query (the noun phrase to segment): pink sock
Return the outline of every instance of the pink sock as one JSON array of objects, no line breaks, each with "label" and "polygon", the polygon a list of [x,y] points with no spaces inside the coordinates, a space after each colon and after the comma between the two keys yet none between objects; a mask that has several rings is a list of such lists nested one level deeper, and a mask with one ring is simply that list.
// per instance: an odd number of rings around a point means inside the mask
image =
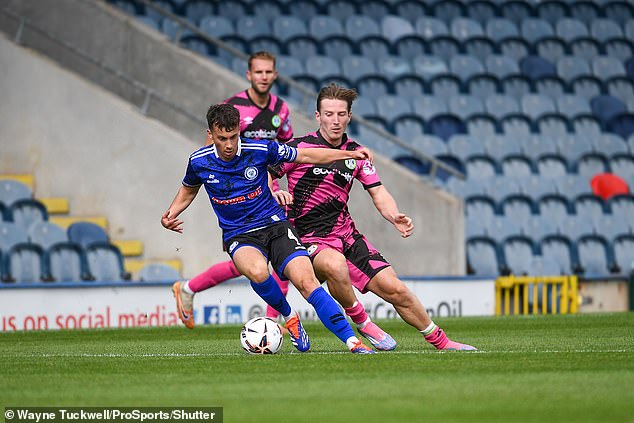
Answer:
[{"label": "pink sock", "polygon": [[347,315],[352,319],[355,324],[360,325],[364,323],[369,318],[363,306],[360,302],[356,301],[352,307],[348,308],[344,308]]},{"label": "pink sock", "polygon": [[[273,276],[285,297],[288,293],[289,281],[280,279],[276,272],[273,272],[272,276]],[[266,316],[273,319],[277,319],[279,312],[273,308],[269,305],[267,305]]]},{"label": "pink sock", "polygon": [[450,341],[443,330],[436,326],[432,333],[424,336],[425,340],[431,344],[438,349],[444,349]]},{"label": "pink sock", "polygon": [[230,279],[240,276],[240,274],[232,261],[227,261],[225,262],[217,263],[205,271],[190,280],[188,284],[190,289],[194,292],[200,292]]}]

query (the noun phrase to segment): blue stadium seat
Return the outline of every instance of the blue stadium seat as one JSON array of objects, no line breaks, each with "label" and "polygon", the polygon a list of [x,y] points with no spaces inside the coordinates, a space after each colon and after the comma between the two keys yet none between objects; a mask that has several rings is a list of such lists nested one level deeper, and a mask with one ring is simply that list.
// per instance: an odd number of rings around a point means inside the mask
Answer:
[{"label": "blue stadium seat", "polygon": [[449,67],[450,71],[458,76],[461,80],[466,81],[471,77],[477,74],[483,73],[485,71],[484,67],[480,61],[476,58],[468,55],[463,55],[459,54],[454,56],[449,59]]},{"label": "blue stadium seat", "polygon": [[565,157],[557,153],[547,153],[541,155],[537,158],[536,163],[538,173],[552,177],[560,177],[566,175],[570,170],[570,166]]},{"label": "blue stadium seat", "polygon": [[600,121],[605,126],[612,119],[616,116],[627,111],[626,105],[618,99],[609,95],[601,95],[595,97],[590,100],[590,105],[593,113]]},{"label": "blue stadium seat", "polygon": [[402,58],[412,61],[417,56],[425,54],[427,49],[426,42],[420,35],[414,34],[410,34],[400,38],[394,42],[394,48],[397,55]]},{"label": "blue stadium seat", "polygon": [[620,100],[625,103],[628,103],[628,109],[633,112],[634,110],[631,106],[632,100],[634,100],[634,82],[632,78],[628,76],[622,76],[620,77],[615,77],[608,79],[605,83],[607,90],[608,94]]},{"label": "blue stadium seat", "polygon": [[59,226],[53,223],[45,221],[42,221],[31,225],[28,230],[28,235],[30,242],[39,245],[45,250],[58,243],[64,243],[69,241],[67,232]]},{"label": "blue stadium seat", "polygon": [[260,0],[257,2],[253,2],[251,7],[252,7],[251,13],[260,19],[262,19],[271,22],[277,17],[281,15],[286,11],[284,5],[276,0]]},{"label": "blue stadium seat", "polygon": [[472,273],[479,276],[497,276],[500,272],[500,254],[496,242],[492,238],[486,237],[473,237],[467,240],[467,257],[468,265]]},{"label": "blue stadium seat", "polygon": [[508,37],[498,42],[499,51],[501,55],[507,56],[511,58],[516,61],[518,61],[530,54],[532,51],[532,46],[524,38],[518,37]]},{"label": "blue stadium seat", "polygon": [[594,230],[594,224],[591,218],[587,216],[574,214],[563,220],[557,223],[558,228],[557,233],[566,236],[572,241],[584,235],[592,234]]},{"label": "blue stadium seat", "polygon": [[597,40],[593,38],[589,37],[583,38],[578,38],[568,43],[570,52],[572,56],[578,57],[587,61],[590,62],[601,53],[602,48]]},{"label": "blue stadium seat", "polygon": [[429,14],[426,4],[416,0],[403,0],[397,2],[394,6],[394,12],[402,18],[406,19],[415,25],[418,19],[425,16]]},{"label": "blue stadium seat", "polygon": [[463,41],[463,45],[464,53],[473,57],[477,59],[482,63],[490,56],[495,55],[497,51],[497,47],[495,43],[490,39],[486,37],[480,36],[476,36]]},{"label": "blue stadium seat", "polygon": [[178,271],[173,267],[166,264],[158,263],[152,263],[145,266],[140,270],[139,275],[139,280],[143,282],[156,282],[173,281],[177,280],[181,278]]},{"label": "blue stadium seat", "polygon": [[153,29],[157,31],[160,31],[160,26],[159,19],[148,16],[139,16],[135,19],[140,22]]},{"label": "blue stadium seat", "polygon": [[556,234],[557,230],[556,222],[552,220],[549,216],[537,214],[539,215],[534,215],[527,219],[521,222],[522,234],[531,237],[535,241],[542,239],[546,235]]},{"label": "blue stadium seat", "polygon": [[351,40],[357,41],[368,36],[381,36],[381,30],[377,22],[367,16],[359,15],[349,17],[345,21],[345,33]]},{"label": "blue stadium seat", "polygon": [[536,204],[532,198],[525,194],[517,193],[515,194],[511,194],[503,198],[499,205],[500,214],[507,216],[507,217],[522,221],[531,218],[531,216],[536,215],[538,210]]},{"label": "blue stadium seat", "polygon": [[634,132],[634,113],[621,113],[610,120],[607,125],[607,130],[617,134],[624,138],[629,138]]},{"label": "blue stadium seat", "polygon": [[390,12],[390,5],[384,0],[369,0],[358,3],[358,5],[360,14],[367,16],[373,19],[378,22],[379,21]]},{"label": "blue stadium seat", "polygon": [[583,97],[572,94],[567,94],[560,96],[556,99],[557,107],[558,112],[563,114],[571,118],[578,115],[583,114],[591,113],[590,103]]},{"label": "blue stadium seat", "polygon": [[532,80],[536,80],[545,76],[556,76],[557,72],[555,66],[550,62],[538,56],[529,55],[521,59],[519,63],[520,68],[522,73]]},{"label": "blue stadium seat", "polygon": [[621,273],[626,275],[630,273],[634,267],[634,234],[623,234],[618,236],[614,239],[613,246],[615,259],[618,266],[621,270]]},{"label": "blue stadium seat", "polygon": [[281,15],[273,19],[272,24],[273,35],[281,41],[285,42],[294,37],[301,35],[308,35],[307,27],[301,19],[295,16],[289,16]]},{"label": "blue stadium seat", "polygon": [[566,3],[562,1],[556,0],[550,0],[536,4],[535,9],[536,15],[540,18],[548,22],[552,25],[554,25],[561,19],[565,17],[569,14],[569,9]]},{"label": "blue stadium seat", "polygon": [[[185,35],[181,37],[180,42],[184,47],[199,54],[203,56],[207,56],[215,51],[215,47],[212,47],[208,41],[197,35]],[[244,44],[244,48],[246,51],[246,44]]]},{"label": "blue stadium seat", "polygon": [[533,241],[530,237],[523,235],[512,235],[504,240],[501,245],[501,249],[504,259],[504,261],[510,273],[514,275],[529,275],[532,271],[532,260],[537,251]]},{"label": "blue stadium seat", "polygon": [[463,41],[469,38],[480,36],[484,36],[484,32],[480,24],[476,21],[469,18],[463,17],[457,17],[451,21],[450,27],[451,33],[457,40]]},{"label": "blue stadium seat", "polygon": [[334,35],[344,35],[344,30],[340,21],[333,17],[324,15],[315,15],[309,21],[309,34],[319,41]]},{"label": "blue stadium seat", "polygon": [[553,258],[560,266],[563,272],[567,274],[574,273],[578,268],[578,262],[572,241],[567,237],[563,235],[546,235],[539,243],[539,250],[542,256]]},{"label": "blue stadium seat", "polygon": [[634,17],[634,6],[628,1],[608,1],[602,5],[603,13],[608,20],[614,21],[623,26],[630,20]]},{"label": "blue stadium seat", "polygon": [[9,209],[13,222],[28,231],[29,227],[34,223],[43,222],[48,220],[48,212],[45,206],[39,201],[35,199],[24,199],[13,202]]},{"label": "blue stadium seat", "polygon": [[499,245],[506,239],[511,236],[520,235],[522,228],[520,222],[512,217],[502,215],[498,215],[487,224],[487,235],[494,239]]},{"label": "blue stadium seat", "polygon": [[484,0],[477,0],[469,2],[465,5],[466,9],[466,16],[467,16],[483,25],[487,23],[490,20],[496,17],[499,13],[497,6],[492,1]]},{"label": "blue stadium seat", "polygon": [[340,62],[344,59],[354,54],[355,50],[355,45],[348,37],[344,36],[331,36],[321,41],[321,45],[324,55]]},{"label": "blue stadium seat", "polygon": [[218,0],[214,2],[216,5],[216,10],[215,14],[226,17],[230,19],[234,22],[238,20],[241,16],[249,15],[251,11],[250,9],[250,5],[244,3],[239,0]]},{"label": "blue stadium seat", "polygon": [[465,15],[464,5],[460,2],[456,0],[439,0],[433,4],[430,8],[430,14],[445,22],[449,22],[461,16]]},{"label": "blue stadium seat", "polygon": [[213,37],[220,38],[227,35],[235,35],[235,29],[233,24],[230,20],[225,17],[208,15],[203,17],[200,21],[200,30],[204,32],[208,35]]},{"label": "blue stadium seat", "polygon": [[630,181],[630,187],[632,189],[634,184],[631,183],[634,177],[634,156],[629,153],[617,153],[611,155],[610,160],[610,166],[612,173],[613,173],[623,178],[627,181]]},{"label": "blue stadium seat", "polygon": [[505,18],[509,19],[519,25],[523,21],[528,18],[534,15],[534,11],[532,7],[528,2],[524,1],[516,0],[511,1],[506,1],[499,5],[500,9],[500,15]]},{"label": "blue stadium seat", "polygon": [[565,42],[561,39],[557,37],[545,37],[538,40],[534,42],[534,48],[537,55],[544,58],[550,62],[555,63],[562,57],[566,54],[568,50]]},{"label": "blue stadium seat", "polygon": [[420,116],[413,114],[403,114],[393,119],[392,124],[393,130],[397,136],[403,139],[409,140],[413,138],[423,136],[424,130],[424,121]]},{"label": "blue stadium seat", "polygon": [[479,138],[466,134],[455,134],[447,142],[448,152],[464,161],[468,157],[474,155],[481,155],[485,153],[485,149]]},{"label": "blue stadium seat", "polygon": [[33,195],[30,188],[26,185],[20,182],[15,180],[8,179],[0,180],[0,202],[4,203],[6,207],[10,207],[12,203],[18,200],[25,199],[30,199]]},{"label": "blue stadium seat", "polygon": [[496,118],[493,116],[486,113],[477,113],[471,115],[466,119],[467,131],[472,135],[484,138],[494,137],[501,132],[501,128]]},{"label": "blue stadium seat", "polygon": [[353,103],[352,111],[355,115],[362,116],[367,116],[376,115],[377,113],[374,101],[365,97],[361,96]]},{"label": "blue stadium seat", "polygon": [[628,151],[628,148],[627,144],[623,138],[615,134],[607,133],[603,133],[600,137],[592,138],[593,149],[602,153],[608,156],[616,154],[623,154],[627,155]]},{"label": "blue stadium seat", "polygon": [[505,157],[509,155],[520,154],[521,152],[521,146],[518,142],[513,142],[505,135],[484,136],[482,139],[483,144],[488,154],[496,160],[501,161]]},{"label": "blue stadium seat", "polygon": [[602,198],[590,193],[586,194],[582,194],[576,197],[573,202],[574,211],[577,216],[583,216],[589,218],[595,224],[604,214],[608,213],[608,209],[607,205]]},{"label": "blue stadium seat", "polygon": [[[485,187],[481,183],[481,181],[470,179],[462,180],[458,178],[450,177],[445,171],[445,176],[446,186],[448,191],[459,197],[464,198],[473,195],[482,194],[486,194]],[[452,157],[451,155],[446,157]]]},{"label": "blue stadium seat", "polygon": [[3,256],[5,272],[5,282],[20,283],[32,283],[44,281],[46,273],[44,263],[44,253],[42,248],[35,244],[21,243],[13,246]]},{"label": "blue stadium seat", "polygon": [[188,0],[183,7],[183,11],[186,18],[190,21],[195,24],[200,24],[203,17],[215,15],[216,11],[213,3],[202,0]]},{"label": "blue stadium seat", "polygon": [[580,237],[576,242],[576,248],[578,255],[580,265],[583,270],[583,274],[587,277],[608,275],[616,270],[616,264],[614,261],[613,253],[608,242],[603,236],[594,234],[588,234]]},{"label": "blue stadium seat", "polygon": [[284,44],[274,37],[264,35],[260,35],[253,38],[248,42],[250,52],[267,51],[272,53],[276,55],[280,55],[284,50]]},{"label": "blue stadium seat", "polygon": [[587,114],[581,114],[574,117],[571,120],[572,127],[575,137],[580,138],[584,138],[591,140],[594,138],[600,138],[602,133],[602,127],[600,121],[592,114],[585,113]]},{"label": "blue stadium seat", "polygon": [[522,97],[521,102],[521,106],[523,113],[533,119],[536,119],[544,114],[556,112],[556,108],[554,102],[548,97],[542,95],[536,94],[529,94]]},{"label": "blue stadium seat", "polygon": [[430,53],[441,58],[447,62],[448,62],[450,58],[461,53],[461,46],[459,41],[455,38],[451,36],[438,36],[428,41],[428,46]]},{"label": "blue stadium seat", "polygon": [[168,18],[161,19],[160,28],[161,32],[167,36],[170,40],[175,41],[180,40],[181,36],[186,35],[190,35],[193,33],[188,29],[184,28],[181,24]]},{"label": "blue stadium seat", "polygon": [[621,29],[617,23],[612,20],[601,18],[595,19],[590,23],[590,32],[592,36],[600,42],[603,42],[611,38],[623,37],[623,33]]},{"label": "blue stadium seat", "polygon": [[511,154],[504,157],[500,163],[500,167],[503,174],[513,177],[526,176],[537,173],[537,169],[531,159],[527,156],[523,154]]},{"label": "blue stadium seat", "polygon": [[330,0],[325,4],[324,8],[327,15],[336,17],[344,23],[348,18],[355,16],[361,16],[358,12],[358,8],[355,3],[344,0]]},{"label": "blue stadium seat", "polygon": [[366,96],[370,98],[375,99],[390,92],[390,84],[386,77],[376,74],[370,75],[360,78],[356,81],[356,85],[358,90],[360,94]]},{"label": "blue stadium seat", "polygon": [[[463,163],[459,158],[450,154],[445,155],[437,155],[436,159],[462,173],[466,173]],[[484,193],[484,187],[478,184],[467,181],[462,188],[463,189],[462,193],[465,194]],[[443,182],[449,180],[458,179],[451,174],[451,173],[441,168],[437,168],[436,178]]]},{"label": "blue stadium seat", "polygon": [[465,163],[466,173],[469,178],[480,179],[488,179],[493,177],[500,173],[499,169],[495,160],[491,157],[485,154],[483,155],[476,155],[468,157]]},{"label": "blue stadium seat", "polygon": [[521,185],[528,177],[513,178],[503,175],[497,175],[486,180],[485,187],[486,193],[492,197],[498,202],[499,202],[508,195],[521,192]]},{"label": "blue stadium seat", "polygon": [[585,98],[588,102],[593,98],[606,92],[602,83],[599,79],[595,77],[590,75],[585,76],[580,76],[569,82],[570,87],[572,92],[573,93]]},{"label": "blue stadium seat", "polygon": [[537,205],[539,210],[539,214],[545,218],[545,219],[558,224],[564,220],[568,219],[573,213],[573,206],[566,196],[554,193],[551,193],[540,196],[537,200]]},{"label": "blue stadium seat", "polygon": [[377,65],[379,72],[390,80],[392,80],[396,78],[407,74],[411,74],[413,70],[409,60],[401,57],[390,56],[378,61]]},{"label": "blue stadium seat", "polygon": [[497,42],[507,38],[519,36],[519,31],[516,25],[511,21],[507,19],[503,18],[492,18],[487,21],[485,27],[487,36],[493,40]]},{"label": "blue stadium seat", "polygon": [[612,38],[603,42],[603,48],[607,56],[614,58],[618,60],[623,63],[631,57],[633,56],[634,50],[634,46],[631,40],[624,38]]},{"label": "blue stadium seat", "polygon": [[416,56],[413,61],[414,72],[419,75],[425,78],[430,78],[434,76],[446,73],[448,70],[447,66],[444,60],[438,57],[430,55],[423,55],[419,56]]},{"label": "blue stadium seat", "polygon": [[591,75],[592,71],[591,71],[589,63],[584,59],[579,57],[571,56],[565,56],[560,58],[557,62],[557,72],[560,77],[565,80],[570,81],[580,76]]},{"label": "blue stadium seat", "polygon": [[19,244],[28,242],[28,237],[27,230],[16,224],[12,222],[0,222],[0,251],[8,252],[12,247]]},{"label": "blue stadium seat", "polygon": [[518,101],[523,95],[529,94],[533,91],[532,87],[533,87],[531,80],[526,77],[527,76],[517,74],[519,75],[510,75],[502,79],[501,84],[502,89],[501,90],[502,93],[515,97]]},{"label": "blue stadium seat", "polygon": [[602,173],[609,172],[610,168],[609,167],[608,158],[603,153],[595,152],[589,152],[580,156],[576,162],[573,169],[580,175],[590,178],[595,175]]},{"label": "blue stadium seat", "polygon": [[450,113],[452,113],[458,116],[463,119],[465,119],[472,115],[480,113],[484,113],[484,107],[481,101],[476,97],[468,95],[459,95],[448,98],[448,104]]},{"label": "blue stadium seat", "polygon": [[285,44],[287,53],[289,55],[296,58],[301,61],[306,61],[310,57],[318,55],[319,49],[319,45],[316,39],[308,35],[298,35],[287,40]]},{"label": "blue stadium seat", "polygon": [[392,83],[395,94],[402,97],[412,99],[423,96],[426,90],[423,78],[415,74],[405,74],[397,77],[393,79]]},{"label": "blue stadium seat", "polygon": [[381,36],[367,36],[357,41],[357,49],[359,54],[377,62],[378,62],[391,56],[391,44],[386,39]]},{"label": "blue stadium seat", "polygon": [[287,3],[288,12],[291,16],[295,16],[305,21],[305,22],[309,22],[313,17],[318,15],[321,11],[321,7],[319,3],[313,0],[295,0]]},{"label": "blue stadium seat", "polygon": [[497,207],[494,199],[487,195],[479,194],[471,195],[465,198],[465,213],[468,219],[477,219],[488,223],[498,215]]},{"label": "blue stadium seat", "polygon": [[583,22],[579,20],[567,17],[558,20],[555,25],[556,31],[556,35],[567,42],[570,42],[575,39],[590,36],[587,28]]},{"label": "blue stadium seat", "polygon": [[457,116],[448,113],[444,114],[436,115],[427,122],[427,128],[428,132],[445,140],[445,141],[455,134],[466,133],[466,127],[463,121]]},{"label": "blue stadium seat", "polygon": [[91,278],[88,272],[84,250],[77,244],[68,242],[55,244],[46,251],[46,259],[48,270],[48,275],[53,281],[62,282],[79,282],[83,280],[88,280]]},{"label": "blue stadium seat", "polygon": [[[435,136],[431,135],[426,135],[420,134],[419,136],[415,136],[407,139],[408,143],[413,147],[425,153],[426,154],[435,156],[443,154],[444,155],[449,153],[447,143],[441,139]],[[400,136],[397,128],[396,134]]]},{"label": "blue stadium seat", "polygon": [[119,249],[115,246],[111,244],[98,242],[92,244],[85,249],[87,267],[91,277],[96,281],[104,282],[130,280],[130,275],[125,272],[123,264],[123,258]]},{"label": "blue stadium seat", "polygon": [[545,195],[550,194],[557,193],[554,179],[548,175],[536,174],[520,178],[520,187],[517,191],[528,195],[535,199],[539,199]]},{"label": "blue stadium seat", "polygon": [[457,95],[461,92],[461,82],[459,78],[452,74],[441,74],[435,76],[429,80],[429,88],[431,92],[436,96],[446,99],[446,100],[451,97]]},{"label": "blue stadium seat", "polygon": [[376,98],[375,101],[378,114],[388,121],[391,121],[402,115],[407,115],[413,112],[411,104],[408,101],[393,95],[383,95]]},{"label": "blue stadium seat", "polygon": [[412,35],[416,33],[413,25],[407,20],[405,18],[393,15],[385,15],[380,19],[382,36],[392,43],[405,36]]},{"label": "blue stadium seat", "polygon": [[479,217],[475,217],[472,215],[467,215],[465,219],[465,239],[467,239],[478,236],[486,236],[486,223],[483,219]]},{"label": "blue stadium seat", "polygon": [[528,18],[521,21],[520,26],[520,30],[522,37],[529,41],[531,44],[542,38],[554,36],[554,31],[551,25],[547,21],[537,18]]},{"label": "blue stadium seat", "polygon": [[557,149],[556,144],[551,140],[547,138],[540,134],[536,134],[522,139],[520,141],[522,152],[534,161],[536,161],[541,155],[548,154],[557,154]]},{"label": "blue stadium seat", "polygon": [[588,138],[584,136],[579,136],[575,134],[569,134],[568,136],[556,138],[555,141],[557,146],[558,152],[570,162],[574,162],[579,159],[582,155],[592,150],[592,146]]},{"label": "blue stadium seat", "polygon": [[418,96],[412,99],[412,104],[414,112],[422,117],[426,120],[428,120],[435,116],[443,114],[449,111],[447,103],[445,99],[437,96],[429,95],[424,95],[422,96]]},{"label": "blue stadium seat", "polygon": [[596,56],[592,61],[592,70],[594,75],[598,78],[602,80],[606,80],[615,77],[624,76],[626,75],[626,71],[621,61],[613,57],[605,56]]},{"label": "blue stadium seat", "polygon": [[572,174],[568,174],[560,177],[555,180],[558,192],[561,194],[568,196],[568,198],[572,199],[578,196],[578,195],[591,192],[591,189],[588,178],[581,175]]},{"label": "blue stadium seat", "polygon": [[572,131],[572,125],[566,116],[555,112],[542,114],[535,122],[538,132],[552,139],[558,139],[568,137]]},{"label": "blue stadium seat", "polygon": [[480,99],[483,101],[490,96],[497,94],[501,90],[498,78],[491,74],[484,74],[476,75],[467,80],[464,85],[468,93]]},{"label": "blue stadium seat", "polygon": [[512,97],[505,95],[492,95],[485,100],[486,111],[490,114],[494,116],[499,119],[508,114],[520,112],[520,108],[518,102]]},{"label": "blue stadium seat", "polygon": [[440,36],[449,35],[449,30],[446,24],[442,20],[432,17],[423,16],[417,19],[415,24],[416,32],[424,38],[428,40]]},{"label": "blue stadium seat", "polygon": [[578,1],[570,4],[570,16],[583,22],[588,25],[598,17],[601,13],[599,6],[596,2],[588,1]]},{"label": "blue stadium seat", "polygon": [[85,248],[94,243],[105,243],[109,242],[109,237],[103,228],[93,223],[87,222],[76,222],[67,227],[67,232],[70,242],[76,243]]},{"label": "blue stadium seat", "polygon": [[534,131],[532,123],[530,119],[526,115],[522,114],[513,113],[505,116],[499,120],[503,133],[513,137],[516,139],[524,139],[530,137]]},{"label": "blue stadium seat", "polygon": [[305,74],[305,70],[302,61],[294,57],[285,55],[278,55],[276,58],[276,67],[279,74],[284,76],[293,77],[298,75]]},{"label": "blue stadium seat", "polygon": [[634,223],[634,195],[630,194],[619,194],[621,195],[616,195],[610,198],[609,204],[613,217],[624,222]]},{"label": "blue stadium seat", "polygon": [[359,78],[377,73],[377,69],[374,62],[366,57],[357,55],[352,55],[341,60],[342,75],[352,81],[356,81]]}]

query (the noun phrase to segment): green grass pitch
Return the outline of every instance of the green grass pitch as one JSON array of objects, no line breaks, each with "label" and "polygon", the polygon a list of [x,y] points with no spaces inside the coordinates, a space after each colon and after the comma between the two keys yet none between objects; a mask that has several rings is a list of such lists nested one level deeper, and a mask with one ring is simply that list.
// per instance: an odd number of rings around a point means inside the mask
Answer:
[{"label": "green grass pitch", "polygon": [[305,324],[312,341],[311,353],[295,353],[287,337],[280,353],[272,356],[249,356],[240,349],[239,326],[200,326],[191,331],[181,327],[120,330],[99,330],[4,333],[0,337],[0,398],[3,406],[215,406],[224,407],[224,422],[634,422],[634,313],[494,318],[440,318],[436,320],[452,338],[475,345],[481,349],[474,353],[438,352],[422,341],[420,334],[400,320],[379,322],[399,343],[396,351],[361,357],[347,353],[341,343],[318,323]]}]

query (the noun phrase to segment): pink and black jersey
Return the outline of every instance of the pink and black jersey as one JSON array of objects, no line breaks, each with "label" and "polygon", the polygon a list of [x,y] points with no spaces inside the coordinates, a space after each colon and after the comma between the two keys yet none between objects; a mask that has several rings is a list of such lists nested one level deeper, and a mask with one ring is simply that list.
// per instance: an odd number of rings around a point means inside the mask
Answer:
[{"label": "pink and black jersey", "polygon": [[293,133],[290,118],[290,113],[287,105],[282,99],[272,94],[270,96],[269,102],[265,107],[261,108],[254,103],[248,95],[248,91],[245,90],[224,101],[232,105],[237,108],[240,114],[240,134],[242,138],[260,140],[260,139],[273,140],[277,140],[284,143],[293,137]]},{"label": "pink and black jersey", "polygon": [[[353,159],[335,161],[327,165],[319,165],[295,163],[280,163],[268,169],[276,179],[286,175],[288,180],[288,190],[293,196],[294,202],[289,208],[287,215],[302,237],[307,236],[326,237],[331,235],[343,237],[347,237],[357,231],[348,210],[347,203],[354,179],[358,179],[366,190],[382,184],[373,165],[368,160],[360,161]],[[292,139],[287,145],[300,148],[333,148],[348,150],[355,150],[362,147],[344,134],[342,145],[333,147],[323,138],[318,131],[299,138]]]}]

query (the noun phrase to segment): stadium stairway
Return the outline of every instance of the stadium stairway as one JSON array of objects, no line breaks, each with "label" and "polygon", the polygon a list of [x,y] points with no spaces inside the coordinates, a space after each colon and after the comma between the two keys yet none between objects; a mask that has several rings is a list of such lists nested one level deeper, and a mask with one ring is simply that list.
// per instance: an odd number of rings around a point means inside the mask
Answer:
[{"label": "stadium stairway", "polygon": [[[47,221],[67,230],[73,224],[79,222],[88,222],[98,226],[108,233],[108,218],[104,216],[74,215],[70,213],[70,202],[68,198],[62,197],[52,197],[40,198],[35,195],[36,182],[34,175],[26,173],[14,173],[10,174],[0,174],[0,181],[15,181],[29,188],[32,198],[43,204],[48,214]],[[131,281],[139,281],[139,275],[145,267],[158,263],[168,265],[177,271],[180,276],[182,272],[182,262],[177,259],[144,258],[144,244],[142,240],[130,239],[110,239],[110,243],[118,248],[124,259],[124,270],[132,275]]]}]

